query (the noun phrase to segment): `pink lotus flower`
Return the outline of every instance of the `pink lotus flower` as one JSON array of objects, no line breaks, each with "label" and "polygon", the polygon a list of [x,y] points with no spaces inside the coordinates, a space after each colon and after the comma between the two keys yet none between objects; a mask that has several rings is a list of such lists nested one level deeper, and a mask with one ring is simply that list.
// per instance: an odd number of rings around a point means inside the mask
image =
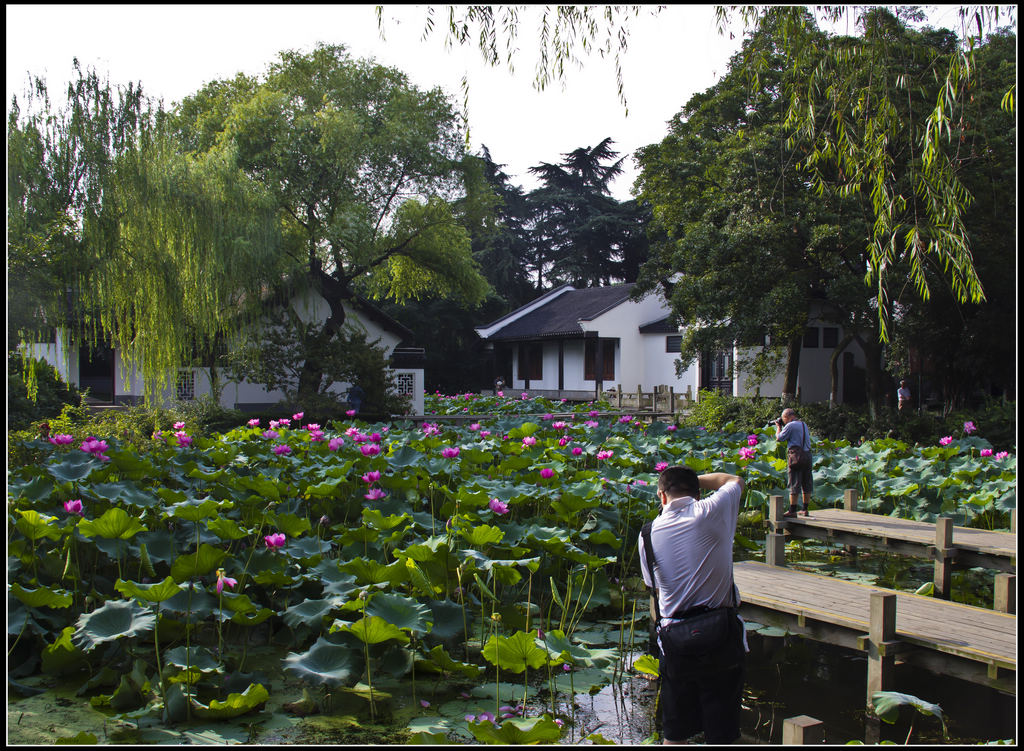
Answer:
[{"label": "pink lotus flower", "polygon": [[756,446],[758,443],[758,437],[754,434],[752,434],[747,437],[747,442],[748,446]]},{"label": "pink lotus flower", "polygon": [[420,703],[421,707],[426,708],[430,707],[431,705],[429,701],[420,699]]},{"label": "pink lotus flower", "polygon": [[545,413],[547,414],[542,415],[541,419],[546,421],[547,420],[552,420],[553,418],[553,414],[549,413]]},{"label": "pink lotus flower", "polygon": [[678,425],[670,425],[665,429],[670,432],[674,432],[678,429]]},{"label": "pink lotus flower", "polygon": [[378,455],[381,451],[380,445],[371,443],[372,444],[368,444],[360,446],[360,450],[363,455],[368,457]]},{"label": "pink lotus flower", "polygon": [[260,418],[253,418],[253,419],[248,420],[247,425],[254,428],[259,426],[260,422]]},{"label": "pink lotus flower", "polygon": [[381,475],[380,471],[374,470],[368,472],[363,475],[361,479],[368,484],[372,484],[372,483],[380,480]]},{"label": "pink lotus flower", "polygon": [[278,424],[281,426],[285,427],[289,427],[290,425],[291,420],[287,418],[282,418],[278,420]]},{"label": "pink lotus flower", "polygon": [[328,440],[328,447],[330,451],[337,451],[340,447],[344,445],[344,439],[340,437],[336,437]]},{"label": "pink lotus flower", "polygon": [[460,453],[460,449],[457,447],[447,447],[442,450],[441,455],[446,458],[452,459],[458,457]]},{"label": "pink lotus flower", "polygon": [[68,434],[57,434],[52,436],[48,439],[51,444],[56,445],[67,445],[73,443],[74,437]]},{"label": "pink lotus flower", "polygon": [[986,448],[987,449],[981,449],[980,452],[980,456],[986,457],[988,456],[992,456],[994,452],[990,449]]},{"label": "pink lotus flower", "polygon": [[599,426],[599,423],[597,421],[589,420],[584,423],[585,426],[589,428],[594,428]]},{"label": "pink lotus flower", "polygon": [[631,416],[626,415],[626,416],[619,417],[618,422],[623,424],[628,423],[632,421],[633,417]]},{"label": "pink lotus flower", "polygon": [[590,417],[595,417],[599,416],[600,412],[597,410],[592,410],[588,413]]},{"label": "pink lotus flower", "polygon": [[661,461],[663,462],[658,462],[655,466],[655,471],[660,472],[664,471],[668,466],[668,462]]},{"label": "pink lotus flower", "polygon": [[534,436],[524,436],[521,443],[525,446],[531,446],[536,444],[537,440]]},{"label": "pink lotus flower", "polygon": [[304,429],[308,431],[316,431],[321,429],[321,425],[314,423],[310,423],[306,425],[305,424]]},{"label": "pink lotus flower", "polygon": [[353,432],[355,433],[350,434],[353,441],[358,444],[364,443],[370,440],[369,436],[365,435],[358,431]]},{"label": "pink lotus flower", "polygon": [[573,456],[578,456],[583,453],[582,452],[582,448],[578,446],[572,448],[571,452]]},{"label": "pink lotus flower", "polygon": [[551,424],[551,428],[556,430],[560,430],[564,429],[568,427],[567,423],[563,421],[556,421]]},{"label": "pink lotus flower", "polygon": [[371,488],[368,493],[364,494],[364,498],[371,501],[383,499],[388,494],[384,491],[379,488]]},{"label": "pink lotus flower", "polygon": [[555,473],[553,469],[549,468],[542,468],[540,471],[540,476],[545,479],[549,479],[554,476]]},{"label": "pink lotus flower", "polygon": [[310,432],[310,441],[315,442],[322,441],[324,437],[324,433],[320,430],[315,430]]},{"label": "pink lotus flower", "polygon": [[521,395],[521,400],[528,400],[530,395],[526,392],[522,392]]},{"label": "pink lotus flower", "polygon": [[504,392],[502,391],[498,391],[497,394],[498,397],[504,397]]},{"label": "pink lotus flower", "polygon": [[973,421],[966,421],[963,425],[963,429],[965,433],[970,434],[976,431],[977,429]]},{"label": "pink lotus flower", "polygon": [[741,447],[739,450],[739,455],[741,459],[748,460],[752,459],[756,453],[756,449],[749,447]]},{"label": "pink lotus flower", "polygon": [[290,446],[286,444],[282,444],[274,447],[272,452],[277,455],[285,455],[289,454],[293,451]]},{"label": "pink lotus flower", "polygon": [[371,442],[378,443],[381,441],[382,437],[380,433],[375,432],[370,434],[369,438]]},{"label": "pink lotus flower", "polygon": [[274,549],[279,548],[284,546],[286,542],[286,536],[282,533],[273,533],[264,537],[267,548]]},{"label": "pink lotus flower", "polygon": [[604,460],[613,457],[613,450],[604,450],[598,452],[596,456],[597,460]]},{"label": "pink lotus flower", "polygon": [[502,515],[508,513],[508,505],[496,498],[491,498],[488,504],[491,511],[498,515]]},{"label": "pink lotus flower", "polygon": [[471,432],[475,432],[479,430],[481,426],[480,425],[479,423],[473,423],[469,425],[469,429]]},{"label": "pink lotus flower", "polygon": [[493,714],[488,712],[484,712],[479,715],[478,720],[480,722],[490,722],[493,724],[495,718]]},{"label": "pink lotus flower", "polygon": [[945,436],[939,440],[940,446],[946,446],[952,442],[953,440],[952,436]]},{"label": "pink lotus flower", "polygon": [[267,430],[263,432],[263,437],[269,439],[275,439],[279,437],[279,433],[274,430]]},{"label": "pink lotus flower", "polygon": [[1007,451],[1003,451],[997,453],[994,458],[998,460],[1004,459],[1008,457],[1008,453]]},{"label": "pink lotus flower", "polygon": [[63,505],[66,512],[70,514],[80,515],[81,516],[83,512],[83,505],[80,499],[65,501]]},{"label": "pink lotus flower", "polygon": [[559,439],[558,444],[563,447],[568,444],[571,440],[571,439],[566,436],[564,436]]},{"label": "pink lotus flower", "polygon": [[233,578],[225,576],[225,572],[222,568],[217,570],[217,577],[216,590],[218,595],[222,594],[224,586],[226,585],[233,588],[237,585],[237,580]]},{"label": "pink lotus flower", "polygon": [[276,420],[271,420],[269,423],[269,428],[272,430],[276,430],[279,426],[280,428],[280,421]]},{"label": "pink lotus flower", "polygon": [[480,433],[481,438],[485,438],[491,435],[491,431],[483,430]]},{"label": "pink lotus flower", "polygon": [[174,423],[173,426],[174,429],[179,431],[184,429],[185,427],[185,423],[180,421]]},{"label": "pink lotus flower", "polygon": [[191,444],[193,439],[183,431],[180,431],[174,434],[178,440],[179,446],[184,447],[189,447]]},{"label": "pink lotus flower", "polygon": [[109,461],[110,457],[106,456],[104,452],[109,448],[106,441],[98,440],[94,437],[90,436],[80,445],[80,449],[85,452],[90,453],[102,461]]},{"label": "pink lotus flower", "polygon": [[346,415],[351,418],[352,417],[356,416],[356,411],[353,409],[348,409],[350,410],[346,410]]},{"label": "pink lotus flower", "polygon": [[302,420],[304,416],[304,412],[298,412],[298,413],[293,414],[292,419],[298,422]]}]

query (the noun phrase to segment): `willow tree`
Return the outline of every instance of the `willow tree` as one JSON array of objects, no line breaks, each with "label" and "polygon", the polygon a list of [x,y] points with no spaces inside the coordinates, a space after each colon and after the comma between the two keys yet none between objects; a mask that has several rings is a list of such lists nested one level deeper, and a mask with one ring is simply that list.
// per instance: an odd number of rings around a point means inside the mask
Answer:
[{"label": "willow tree", "polygon": [[346,318],[344,303],[358,294],[400,301],[431,295],[458,297],[474,303],[483,299],[488,287],[472,257],[466,223],[473,212],[465,208],[466,178],[475,173],[466,166],[458,116],[442,90],[422,91],[411,85],[403,73],[368,61],[351,59],[343,47],[320,45],[309,52],[284,51],[262,77],[213,82],[182,102],[173,115],[174,128],[194,160],[228,152],[253,189],[261,192],[273,208],[281,231],[280,264],[285,272],[267,280],[270,289],[287,289],[289,295],[304,291],[321,296],[330,310],[314,336],[306,337],[305,357],[297,385],[299,402],[327,390],[323,355],[338,341]]},{"label": "willow tree", "polygon": [[[804,164],[815,171],[819,187],[835,186],[848,193],[862,192],[870,196],[874,226],[866,244],[869,261],[865,282],[876,290],[880,341],[887,341],[890,326],[888,288],[895,270],[909,263],[910,280],[923,300],[930,295],[928,266],[942,268],[942,282],[959,302],[985,300],[962,219],[972,198],[958,178],[958,128],[970,107],[976,80],[974,48],[1004,18],[1016,19],[1014,6],[960,6],[963,45],[931,69],[940,84],[932,109],[915,122],[902,119],[895,99],[912,94],[913,81],[899,70],[899,41],[883,31],[871,6],[816,6],[814,12],[830,22],[851,18],[866,30],[863,38],[818,48],[816,31],[806,19],[802,5],[780,9],[769,6],[716,6],[720,32],[725,34],[731,20],[738,15],[749,32],[757,28],[770,12],[788,11],[784,48],[792,68],[799,69],[813,58],[817,64],[811,75],[790,82],[783,93],[789,103],[788,122],[794,137],[810,145]],[[622,84],[621,59],[628,49],[630,25],[643,6],[546,6],[541,14],[535,86],[541,90],[554,81],[564,81],[567,64],[582,64],[582,57],[595,50],[603,56],[614,55],[620,100],[625,108],[627,96]],[[425,34],[441,26],[447,44],[476,45],[487,64],[514,67],[523,6],[448,6],[446,24],[436,24],[434,9],[427,7]],[[909,132],[917,145],[906,161],[895,161],[888,150],[889,139]],[[743,61],[754,89],[766,62],[755,54]],[[913,191],[900,193],[896,187],[908,169],[914,174]],[[999,106],[1014,111],[1015,83],[1005,93]],[[823,128],[818,113],[824,107],[831,113]],[[383,28],[382,13],[378,5],[378,24]],[[894,15],[906,15],[906,8],[897,8]],[[661,7],[647,8],[657,15]]]},{"label": "willow tree", "polygon": [[9,297],[15,310],[14,341],[36,340],[40,332],[60,326],[89,347],[115,346],[129,367],[120,374],[127,383],[133,367],[144,376],[147,401],[169,384],[178,367],[190,363],[219,338],[246,328],[245,301],[254,299],[260,287],[259,275],[274,265],[280,232],[258,186],[242,179],[229,147],[195,157],[183,156],[168,134],[162,109],[144,96],[140,85],[114,86],[91,70],[83,71],[75,60],[77,79],[69,86],[65,104],[52,106],[44,80],[32,79],[23,108],[14,97],[8,117],[8,187]]}]

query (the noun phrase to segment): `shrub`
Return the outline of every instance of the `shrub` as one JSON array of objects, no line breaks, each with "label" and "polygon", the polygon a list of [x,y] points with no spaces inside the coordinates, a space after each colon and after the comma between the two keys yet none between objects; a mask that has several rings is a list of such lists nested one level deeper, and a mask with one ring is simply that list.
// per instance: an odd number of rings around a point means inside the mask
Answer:
[{"label": "shrub", "polygon": [[[10,352],[8,359],[8,430],[20,431],[30,429],[31,424],[45,421],[60,414],[64,406],[68,404],[76,405],[81,403],[82,395],[75,387],[65,383],[60,377],[56,369],[45,361],[33,358],[24,358],[20,353]],[[34,370],[34,377],[37,394],[34,400],[30,398],[26,377],[29,367]]]}]

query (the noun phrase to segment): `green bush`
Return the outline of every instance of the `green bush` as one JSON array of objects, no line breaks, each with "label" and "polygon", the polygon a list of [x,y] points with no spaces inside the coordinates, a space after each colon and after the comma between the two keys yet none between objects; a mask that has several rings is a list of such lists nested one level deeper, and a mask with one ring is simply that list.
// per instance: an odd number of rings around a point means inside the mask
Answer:
[{"label": "green bush", "polygon": [[[24,358],[20,353],[10,352],[8,359],[8,431],[29,430],[33,424],[43,422],[60,414],[66,404],[79,405],[83,396],[76,388],[62,381],[56,369],[45,361],[32,358]],[[37,391],[35,400],[30,399],[26,375],[34,379]],[[33,369],[34,373],[30,375],[29,368]]]},{"label": "green bush", "polygon": [[[813,403],[794,406],[799,416],[807,423],[815,439],[844,440],[857,445],[862,441],[890,437],[907,443],[927,445],[934,444],[943,436],[964,437],[964,422],[972,421],[977,429],[976,435],[989,441],[996,450],[1016,451],[1016,421],[1014,404],[994,400],[975,410],[952,413],[946,416],[933,412],[900,414],[895,409],[884,409],[872,420],[866,405],[840,405],[830,406],[826,403]],[[709,430],[733,430],[751,432],[762,428],[780,415],[782,408],[778,399],[767,398],[731,397],[715,391],[700,391],[700,402],[691,406],[681,422],[692,427],[702,426]]]}]

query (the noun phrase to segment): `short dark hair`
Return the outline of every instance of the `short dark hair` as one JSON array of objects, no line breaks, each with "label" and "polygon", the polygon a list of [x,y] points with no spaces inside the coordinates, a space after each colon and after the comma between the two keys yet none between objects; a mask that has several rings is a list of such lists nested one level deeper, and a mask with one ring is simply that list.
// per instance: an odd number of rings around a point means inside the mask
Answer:
[{"label": "short dark hair", "polygon": [[687,495],[696,498],[699,494],[699,482],[697,474],[691,467],[677,465],[666,468],[660,475],[658,482],[658,492],[665,492],[669,497]]}]

